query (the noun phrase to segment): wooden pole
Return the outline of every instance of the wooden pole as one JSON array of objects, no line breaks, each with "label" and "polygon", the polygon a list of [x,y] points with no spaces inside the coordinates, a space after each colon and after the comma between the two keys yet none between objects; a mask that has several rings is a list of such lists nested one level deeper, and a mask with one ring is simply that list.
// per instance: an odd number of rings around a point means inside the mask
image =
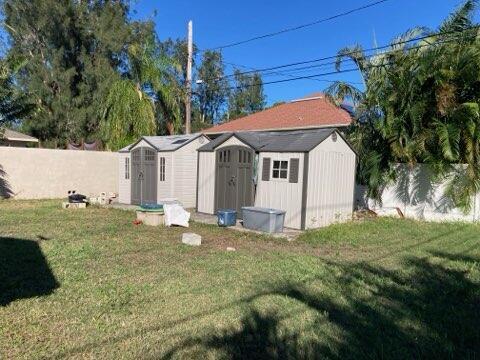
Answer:
[{"label": "wooden pole", "polygon": [[186,114],[185,133],[190,135],[191,131],[191,106],[192,84],[192,68],[193,46],[193,25],[192,21],[189,21],[188,26],[188,51],[187,74],[187,79],[186,110]]}]

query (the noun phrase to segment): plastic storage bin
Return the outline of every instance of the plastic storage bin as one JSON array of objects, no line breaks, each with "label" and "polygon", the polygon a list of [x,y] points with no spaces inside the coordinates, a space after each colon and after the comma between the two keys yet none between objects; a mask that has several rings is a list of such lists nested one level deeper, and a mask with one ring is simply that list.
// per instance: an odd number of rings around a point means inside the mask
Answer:
[{"label": "plastic storage bin", "polygon": [[279,233],[283,232],[284,221],[286,212],[281,210],[273,209],[269,208],[251,207],[242,207],[243,222],[243,226],[249,229],[256,230],[268,233]]},{"label": "plastic storage bin", "polygon": [[140,209],[145,212],[163,212],[163,204],[156,204],[150,203],[147,203],[140,205]]},{"label": "plastic storage bin", "polygon": [[220,210],[217,212],[218,224],[218,225],[222,227],[235,226],[236,222],[237,214],[235,210],[226,209],[224,210]]}]

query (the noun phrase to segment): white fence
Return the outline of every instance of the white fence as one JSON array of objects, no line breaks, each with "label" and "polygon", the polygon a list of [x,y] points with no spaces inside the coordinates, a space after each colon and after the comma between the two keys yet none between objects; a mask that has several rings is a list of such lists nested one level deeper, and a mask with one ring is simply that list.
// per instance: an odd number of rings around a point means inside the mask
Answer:
[{"label": "white fence", "polygon": [[450,200],[444,196],[445,183],[439,184],[432,183],[426,166],[418,165],[414,168],[409,170],[408,166],[400,166],[397,175],[397,182],[389,186],[383,191],[381,204],[370,199],[365,199],[365,187],[357,186],[356,195],[356,199],[357,205],[362,206],[368,205],[368,208],[376,212],[380,215],[398,215],[397,208],[401,211],[405,217],[421,220],[434,221],[464,221],[471,222],[480,220],[480,193],[472,199],[472,208],[470,212],[466,214],[454,206]]},{"label": "white fence", "polygon": [[118,154],[110,152],[41,149],[31,148],[0,147],[0,197],[20,199],[65,198],[68,190],[75,190],[79,193],[89,196],[98,194],[102,192],[118,192]]}]

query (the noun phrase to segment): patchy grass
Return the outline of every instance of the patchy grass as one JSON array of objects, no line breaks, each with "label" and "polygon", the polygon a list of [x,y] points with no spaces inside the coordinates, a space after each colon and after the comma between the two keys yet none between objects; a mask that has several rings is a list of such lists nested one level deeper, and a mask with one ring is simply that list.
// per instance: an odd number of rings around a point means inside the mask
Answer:
[{"label": "patchy grass", "polygon": [[[180,244],[181,228],[154,228],[132,225],[133,213],[97,208],[73,211],[61,210],[59,201],[6,202],[0,202],[0,358],[356,358],[480,358],[480,226],[469,224],[434,224],[392,219],[385,219],[338,225],[305,234],[294,243],[197,224],[188,229],[203,235],[205,244],[195,249]],[[236,247],[237,252],[226,252],[226,246]]]}]

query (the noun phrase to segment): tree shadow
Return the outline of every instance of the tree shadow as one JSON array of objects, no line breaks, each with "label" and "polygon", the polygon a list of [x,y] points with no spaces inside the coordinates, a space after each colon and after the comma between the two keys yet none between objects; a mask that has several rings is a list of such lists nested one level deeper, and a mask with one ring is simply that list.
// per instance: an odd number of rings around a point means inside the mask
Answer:
[{"label": "tree shadow", "polygon": [[7,175],[2,166],[0,164],[0,198],[4,198],[6,199],[11,198],[14,194],[10,184],[9,183],[7,179]]},{"label": "tree shadow", "polygon": [[[206,338],[193,338],[188,340],[173,348],[161,357],[164,359],[177,358],[185,358],[189,356],[182,353],[185,349],[200,347],[208,352],[215,350],[220,350],[225,356],[225,358],[237,360],[250,359],[297,359],[314,358],[315,354],[323,354],[323,357],[328,352],[327,348],[315,342],[302,341],[301,334],[296,333],[287,329],[281,329],[281,324],[282,316],[274,312],[266,313],[262,313],[252,308],[249,313],[242,318],[240,329],[231,329],[219,334],[213,334]],[[197,358],[197,354],[191,356]]]},{"label": "tree shadow", "polygon": [[6,237],[0,237],[0,306],[5,306],[14,301],[20,299],[49,295],[56,289],[59,285],[46,260],[37,242],[30,240]]},{"label": "tree shadow", "polygon": [[421,219],[425,218],[425,214],[428,209],[443,214],[447,214],[456,208],[451,198],[445,195],[443,190],[444,182],[443,183],[434,177],[432,172],[428,165],[421,164],[411,167],[405,164],[401,164],[396,167],[396,177],[395,182],[391,187],[396,201],[406,207],[414,208],[415,216]]},{"label": "tree shadow", "polygon": [[[315,333],[314,340],[304,340],[304,333],[296,327],[285,329],[285,315],[269,312],[259,312],[252,304],[249,312],[241,321],[241,326],[223,332],[212,331],[211,335],[191,338],[172,349],[163,357],[170,358],[178,356],[192,348],[221,351],[228,358],[236,359],[245,358],[258,359],[321,358],[349,359],[378,358],[398,359],[413,358],[459,358],[474,359],[480,357],[480,284],[472,279],[468,270],[452,266],[452,261],[460,261],[470,264],[470,268],[478,266],[480,258],[436,252],[427,258],[415,257],[404,258],[403,270],[392,270],[366,263],[348,264],[327,263],[336,275],[336,293],[322,291],[310,284],[288,282],[271,288],[270,295],[279,295],[295,301],[300,307],[314,312],[318,318],[317,325],[311,330]],[[336,328],[336,336],[331,336],[331,328]],[[326,279],[319,278],[313,281],[320,283]]]}]

